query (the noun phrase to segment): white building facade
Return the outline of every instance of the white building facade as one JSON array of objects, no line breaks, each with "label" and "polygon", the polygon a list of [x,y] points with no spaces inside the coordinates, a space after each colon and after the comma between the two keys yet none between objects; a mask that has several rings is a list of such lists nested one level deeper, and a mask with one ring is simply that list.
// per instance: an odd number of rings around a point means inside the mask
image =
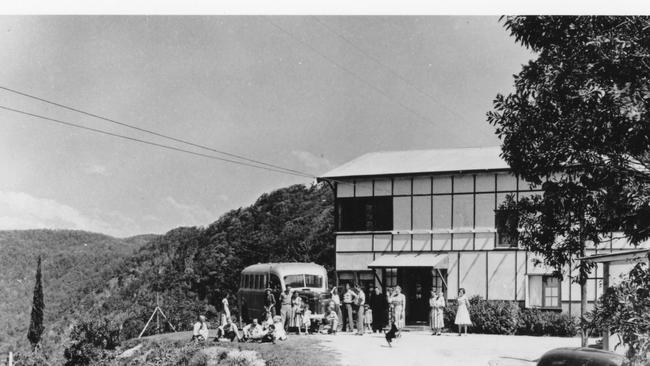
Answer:
[{"label": "white building facade", "polygon": [[[318,179],[330,182],[336,193],[336,269],[339,283],[350,282],[386,287],[401,286],[407,298],[406,319],[410,324],[427,320],[429,289],[442,289],[448,299],[455,299],[459,288],[464,288],[469,296],[478,295],[487,300],[508,300],[521,302],[522,306],[556,310],[578,314],[580,305],[580,288],[568,277],[561,281],[551,275],[551,269],[535,265],[535,257],[518,246],[516,237],[509,237],[504,229],[511,215],[498,209],[508,195],[519,197],[541,193],[541,189],[514,176],[505,162],[499,157],[500,149],[495,147],[389,152],[367,154],[331,171]],[[587,283],[588,302],[592,304],[602,293],[602,265],[598,265]],[[613,239],[608,242],[588,249],[588,255],[630,249],[625,239]]]}]

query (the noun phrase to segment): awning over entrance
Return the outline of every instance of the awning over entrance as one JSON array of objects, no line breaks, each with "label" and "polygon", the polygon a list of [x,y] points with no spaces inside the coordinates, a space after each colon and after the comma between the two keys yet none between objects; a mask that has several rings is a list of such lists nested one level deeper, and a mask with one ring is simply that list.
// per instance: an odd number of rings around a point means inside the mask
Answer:
[{"label": "awning over entrance", "polygon": [[370,268],[384,268],[407,267],[430,267],[444,269],[448,267],[448,258],[447,254],[425,253],[404,253],[394,254],[385,254],[377,258],[367,266]]}]

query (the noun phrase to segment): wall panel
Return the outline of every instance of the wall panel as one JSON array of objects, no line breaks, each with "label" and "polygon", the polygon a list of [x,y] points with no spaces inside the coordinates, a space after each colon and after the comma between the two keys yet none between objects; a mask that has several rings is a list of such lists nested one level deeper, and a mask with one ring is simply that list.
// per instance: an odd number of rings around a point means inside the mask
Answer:
[{"label": "wall panel", "polygon": [[451,250],[451,234],[433,234],[433,250],[436,251],[442,251]]},{"label": "wall panel", "polygon": [[375,235],[374,238],[374,251],[377,252],[381,252],[390,251],[391,249],[391,235]]},{"label": "wall panel", "polygon": [[431,249],[431,235],[427,234],[417,234],[413,235],[413,250],[416,251],[430,251]]},{"label": "wall panel", "polygon": [[338,235],[336,238],[336,251],[339,252],[362,251],[372,251],[372,235]]},{"label": "wall panel", "polygon": [[465,288],[468,295],[470,297],[477,295],[481,296],[485,299],[486,281],[486,263],[485,252],[464,252],[460,254],[460,277],[459,286]]},{"label": "wall panel", "polygon": [[336,267],[337,271],[349,271],[364,270],[368,270],[368,266],[373,260],[373,253],[336,253]]},{"label": "wall panel", "polygon": [[365,180],[361,181],[357,181],[356,183],[355,190],[355,196],[358,197],[368,197],[373,195],[373,189],[372,184],[373,184],[371,180]]},{"label": "wall panel", "polygon": [[338,183],[337,184],[337,197],[353,197],[354,193],[354,184],[351,182],[340,182]]},{"label": "wall panel", "polygon": [[493,300],[515,300],[515,283],[516,279],[515,266],[515,260],[516,252],[488,252],[488,266],[487,270],[488,278],[488,299]]},{"label": "wall panel", "polygon": [[448,263],[447,276],[448,290],[447,294],[449,299],[457,299],[458,287],[458,254],[451,251],[448,255]]},{"label": "wall panel", "polygon": [[411,251],[411,235],[406,234],[408,235],[394,235],[393,238],[393,251]]}]

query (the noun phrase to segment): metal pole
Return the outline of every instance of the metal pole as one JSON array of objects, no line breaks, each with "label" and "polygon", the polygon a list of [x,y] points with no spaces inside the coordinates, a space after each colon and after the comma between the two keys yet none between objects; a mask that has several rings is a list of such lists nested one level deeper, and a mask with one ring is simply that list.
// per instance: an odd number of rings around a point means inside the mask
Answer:
[{"label": "metal pole", "polygon": [[[608,262],[603,262],[603,290],[606,291],[609,287],[610,263]],[[601,331],[603,331],[603,337],[602,346],[603,350],[610,351],[610,331],[609,327],[607,327]]]}]

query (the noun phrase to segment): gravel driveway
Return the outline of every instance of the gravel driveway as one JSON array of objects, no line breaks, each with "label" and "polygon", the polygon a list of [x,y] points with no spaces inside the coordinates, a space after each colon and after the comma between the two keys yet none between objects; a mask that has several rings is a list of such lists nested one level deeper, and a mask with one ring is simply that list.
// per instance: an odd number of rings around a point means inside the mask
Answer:
[{"label": "gravel driveway", "polygon": [[548,350],[559,347],[580,347],[580,338],[513,336],[473,334],[460,337],[455,334],[444,334],[440,336],[433,336],[426,332],[404,332],[401,337],[394,343],[392,348],[388,347],[382,335],[368,334],[361,336],[341,333],[335,336],[318,335],[322,339],[323,345],[340,355],[341,364],[345,366],[363,366],[367,365],[378,366],[411,366],[420,365],[453,366],[476,365],[505,366],[535,366],[535,360]]}]

